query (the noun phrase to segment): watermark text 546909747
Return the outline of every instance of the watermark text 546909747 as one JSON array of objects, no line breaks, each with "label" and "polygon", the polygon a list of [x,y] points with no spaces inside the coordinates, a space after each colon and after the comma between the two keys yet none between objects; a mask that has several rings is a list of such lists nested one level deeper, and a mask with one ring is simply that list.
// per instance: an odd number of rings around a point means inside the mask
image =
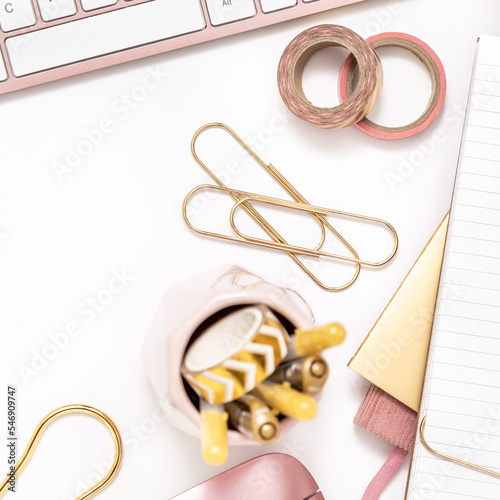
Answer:
[{"label": "watermark text 546909747", "polygon": [[8,385],[7,390],[7,447],[8,453],[7,460],[9,484],[8,490],[12,492],[16,492],[16,473],[17,451],[17,437],[16,433],[17,425],[17,410],[16,387]]}]

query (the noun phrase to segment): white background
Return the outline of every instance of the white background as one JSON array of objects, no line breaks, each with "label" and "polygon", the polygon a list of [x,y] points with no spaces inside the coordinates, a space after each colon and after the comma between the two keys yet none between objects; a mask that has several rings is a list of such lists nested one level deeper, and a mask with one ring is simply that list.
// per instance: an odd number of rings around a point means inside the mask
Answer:
[{"label": "white background", "polygon": [[[0,98],[0,305],[1,401],[5,401],[7,384],[17,385],[19,437],[22,448],[41,417],[58,406],[77,402],[98,406],[113,418],[125,437],[125,460],[118,478],[99,498],[165,500],[227,468],[267,451],[282,451],[297,456],[311,471],[328,499],[358,500],[393,447],[351,423],[369,384],[345,367],[449,208],[476,39],[479,34],[500,35],[500,6],[496,0],[403,0],[399,2],[368,0],[357,5],[37,88]],[[214,469],[202,463],[198,441],[163,422],[154,422],[156,404],[141,363],[141,346],[165,289],[184,279],[228,262],[238,263],[278,283],[296,288],[311,305],[320,323],[336,320],[347,326],[347,342],[327,354],[333,371],[315,421],[298,425],[285,441],[265,449],[233,449],[224,468]],[[260,135],[259,154],[280,169],[313,204],[377,216],[391,221],[400,235],[400,248],[394,261],[379,270],[364,269],[354,287],[337,294],[325,293],[303,276],[285,255],[203,239],[188,231],[181,218],[180,205],[189,188],[209,180],[190,157],[189,142],[197,127],[211,121],[225,121],[247,140]],[[303,29],[321,23],[343,24],[367,35],[385,31],[404,31],[425,40],[442,59],[449,82],[444,110],[432,126],[416,137],[394,142],[376,141],[353,128],[339,131],[315,129],[292,116],[281,102],[276,83],[276,67],[286,44]],[[103,426],[87,418],[75,417],[60,421],[47,432],[29,466],[19,479],[17,499],[73,499],[81,483],[92,483],[113,451]],[[387,124],[401,124],[418,116],[430,93],[430,79],[417,58],[392,49],[381,52],[386,76],[383,96],[373,117]],[[330,49],[312,60],[305,73],[305,89],[315,104],[335,105],[335,79],[343,53]],[[221,155],[213,168],[222,171],[233,158],[242,169],[232,184],[245,189],[257,170],[215,134],[206,152]],[[72,171],[57,174],[56,162],[64,163],[69,150],[76,148],[105,119],[112,129]],[[94,318],[83,314],[81,303],[105,290],[113,273],[123,270],[132,278]],[[369,255],[381,253],[389,241],[384,235],[370,230],[352,231],[355,239]],[[50,339],[72,321],[78,323],[80,334],[54,353]],[[400,470],[382,498],[404,498],[407,468]],[[161,83],[146,95],[139,89],[147,72],[159,68]],[[125,94],[144,97],[133,109],[120,102]],[[0,466],[6,468],[7,450],[0,441]],[[337,267],[320,264],[320,271],[334,277]],[[6,434],[6,418],[0,420],[0,440]],[[402,167],[406,160],[417,166]]]}]

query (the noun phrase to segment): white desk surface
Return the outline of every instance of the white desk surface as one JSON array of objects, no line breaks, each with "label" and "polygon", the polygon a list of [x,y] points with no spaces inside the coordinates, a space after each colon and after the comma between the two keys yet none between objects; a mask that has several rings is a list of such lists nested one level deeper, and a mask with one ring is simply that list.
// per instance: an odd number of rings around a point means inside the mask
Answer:
[{"label": "white desk surface", "polygon": [[[496,0],[403,0],[399,2],[370,1],[274,27],[48,85],[0,98],[0,137],[2,160],[0,171],[0,374],[0,398],[5,402],[8,383],[17,385],[20,446],[24,445],[40,417],[57,406],[78,402],[95,405],[111,415],[125,438],[125,460],[118,478],[99,498],[165,500],[223,470],[267,451],[282,451],[298,457],[311,471],[328,499],[358,500],[391,451],[391,446],[351,423],[369,385],[346,366],[449,207],[477,35],[500,35],[500,6]],[[266,448],[232,449],[225,467],[214,469],[202,463],[197,440],[158,420],[155,402],[139,358],[143,341],[165,288],[183,279],[232,261],[298,290],[312,306],[319,322],[341,321],[349,332],[345,344],[328,353],[333,372],[315,421],[298,425],[285,441]],[[354,287],[337,294],[325,293],[302,276],[286,256],[258,249],[238,247],[198,237],[186,228],[180,216],[180,204],[190,187],[209,181],[190,156],[189,139],[198,127],[209,121],[225,121],[246,139],[259,135],[260,156],[277,166],[312,203],[389,219],[400,235],[400,248],[395,259],[383,269],[363,270]],[[320,23],[338,23],[368,34],[384,31],[405,31],[426,41],[442,59],[449,80],[444,110],[430,128],[414,138],[389,143],[373,139],[353,128],[340,131],[315,129],[292,116],[281,102],[276,83],[276,67],[286,44],[303,29]],[[19,478],[17,499],[72,499],[104,469],[112,448],[102,424],[79,416],[61,421],[47,432],[28,468]],[[388,124],[415,117],[429,94],[429,78],[417,60],[397,50],[381,53],[386,69],[386,88],[376,116]],[[314,102],[327,105],[335,102],[335,67],[325,68],[328,53],[313,59],[305,77],[307,90]],[[59,179],[53,167],[104,120],[111,129],[82,161]],[[107,287],[113,272],[125,271],[131,278],[124,290],[115,294],[111,303],[93,315],[81,304]],[[82,330],[62,348],[51,350],[52,337],[74,320]],[[404,498],[407,467],[399,471],[382,498]],[[147,72],[157,71],[158,85],[145,93],[140,87]],[[357,233],[368,249],[379,241],[368,232]],[[0,465],[6,469],[7,449],[1,444]],[[127,94],[143,101],[125,103]],[[7,423],[4,417],[0,434],[4,437]],[[231,158],[223,153],[223,169]],[[214,141],[213,153],[222,150]],[[400,166],[410,160],[417,166]],[[7,415],[4,402],[0,414]]]}]

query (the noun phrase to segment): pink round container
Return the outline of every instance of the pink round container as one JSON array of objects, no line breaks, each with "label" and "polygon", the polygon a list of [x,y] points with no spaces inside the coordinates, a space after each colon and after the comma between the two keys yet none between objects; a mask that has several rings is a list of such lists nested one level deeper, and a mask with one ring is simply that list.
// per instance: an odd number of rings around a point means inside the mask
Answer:
[{"label": "pink round container", "polygon": [[[174,286],[165,293],[144,345],[142,355],[143,364],[160,403],[166,412],[171,423],[185,432],[199,437],[200,414],[196,406],[196,395],[184,383],[181,373],[182,360],[189,342],[203,326],[223,316],[228,309],[246,305],[263,304],[269,307],[289,329],[291,334],[295,328],[307,330],[314,326],[314,320],[308,305],[292,290],[278,287],[239,267],[229,265],[211,271]],[[228,445],[251,446],[260,444],[236,431],[230,430],[228,436]],[[287,418],[281,422],[280,439],[298,422]]]}]

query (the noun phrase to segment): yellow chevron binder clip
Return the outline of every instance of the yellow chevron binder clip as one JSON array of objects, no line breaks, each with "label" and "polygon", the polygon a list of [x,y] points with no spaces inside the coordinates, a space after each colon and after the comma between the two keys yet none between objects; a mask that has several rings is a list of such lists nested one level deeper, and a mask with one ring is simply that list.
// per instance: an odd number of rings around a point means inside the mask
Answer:
[{"label": "yellow chevron binder clip", "polygon": [[251,391],[273,373],[286,356],[290,345],[290,338],[288,333],[271,311],[266,306],[250,306],[231,313],[204,331],[202,335],[190,345],[183,360],[182,375],[203,400],[213,405],[228,403]]}]

